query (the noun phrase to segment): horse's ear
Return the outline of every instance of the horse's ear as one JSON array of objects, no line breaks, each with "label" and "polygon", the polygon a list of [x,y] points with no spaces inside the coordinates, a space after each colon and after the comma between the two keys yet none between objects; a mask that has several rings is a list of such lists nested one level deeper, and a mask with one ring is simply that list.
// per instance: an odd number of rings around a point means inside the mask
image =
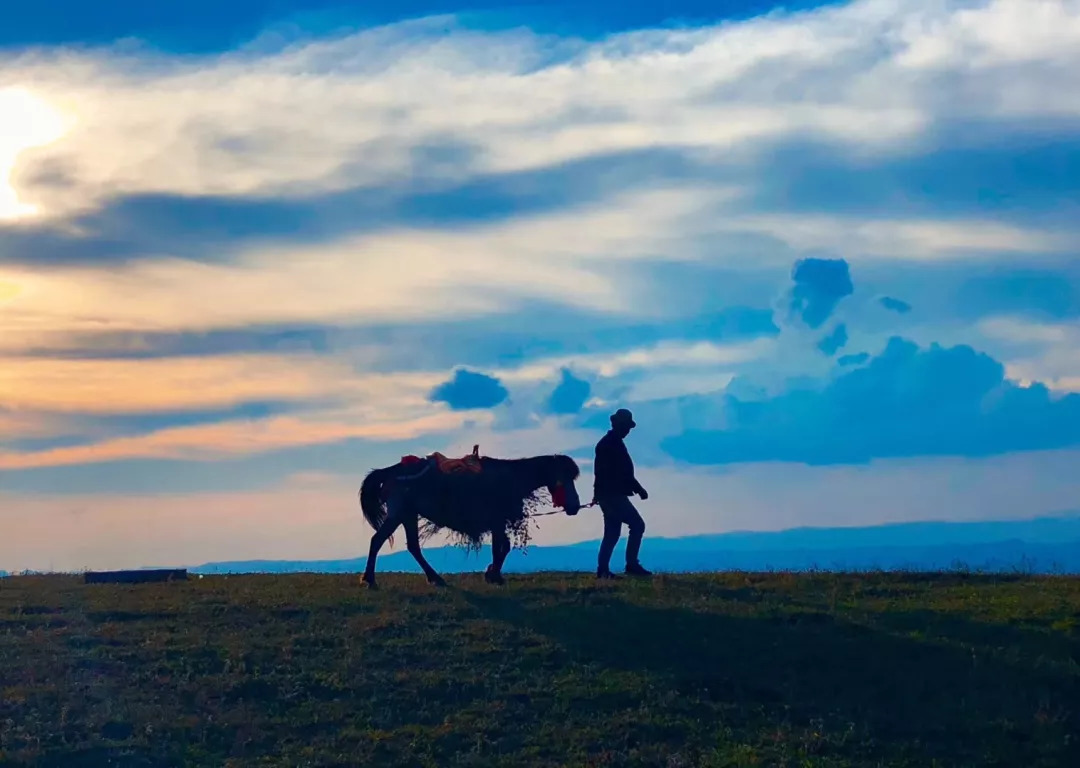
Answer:
[{"label": "horse's ear", "polygon": [[473,450],[472,454],[474,457],[479,458],[479,448],[478,444],[475,444]]}]

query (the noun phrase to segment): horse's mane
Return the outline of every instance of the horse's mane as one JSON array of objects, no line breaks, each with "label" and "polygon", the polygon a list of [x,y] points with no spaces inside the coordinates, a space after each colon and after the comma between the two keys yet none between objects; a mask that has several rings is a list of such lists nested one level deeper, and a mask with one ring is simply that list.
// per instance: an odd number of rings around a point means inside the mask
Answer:
[{"label": "horse's mane", "polygon": [[482,465],[493,469],[506,468],[523,468],[533,465],[541,467],[545,470],[552,470],[558,474],[568,474],[572,480],[577,480],[580,475],[580,469],[574,459],[567,455],[561,454],[554,454],[508,459],[504,459],[485,456],[481,458]]}]

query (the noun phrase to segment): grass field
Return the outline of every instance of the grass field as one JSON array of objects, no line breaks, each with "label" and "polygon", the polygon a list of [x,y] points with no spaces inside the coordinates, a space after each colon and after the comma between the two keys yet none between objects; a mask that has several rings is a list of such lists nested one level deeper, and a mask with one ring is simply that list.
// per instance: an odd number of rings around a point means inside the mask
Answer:
[{"label": "grass field", "polygon": [[584,575],[513,576],[505,588],[485,586],[479,576],[450,576],[451,589],[438,591],[415,576],[384,574],[381,592],[367,592],[353,576],[317,575],[211,577],[173,584],[85,586],[76,577],[18,577],[0,581],[0,764],[48,766],[163,765],[646,766],[1080,766],[1080,579],[1057,577],[891,574],[743,574],[733,573],[598,585]]}]

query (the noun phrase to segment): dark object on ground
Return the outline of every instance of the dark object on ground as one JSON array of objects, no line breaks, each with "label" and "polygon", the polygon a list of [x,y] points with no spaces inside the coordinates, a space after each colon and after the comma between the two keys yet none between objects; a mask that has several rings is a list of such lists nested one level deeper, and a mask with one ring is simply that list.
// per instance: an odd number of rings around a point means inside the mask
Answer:
[{"label": "dark object on ground", "polygon": [[84,573],[84,583],[88,584],[97,583],[144,583],[174,581],[186,581],[188,577],[187,569],[149,569],[145,570],[132,570],[89,572]]}]

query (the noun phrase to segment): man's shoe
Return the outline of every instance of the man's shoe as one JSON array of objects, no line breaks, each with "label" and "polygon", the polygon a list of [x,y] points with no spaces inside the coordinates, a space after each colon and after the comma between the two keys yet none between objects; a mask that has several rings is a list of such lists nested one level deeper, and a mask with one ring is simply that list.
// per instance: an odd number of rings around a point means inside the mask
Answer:
[{"label": "man's shoe", "polygon": [[596,575],[597,579],[613,580],[617,578],[609,569],[598,569]]},{"label": "man's shoe", "polygon": [[652,573],[637,563],[627,565],[625,571],[628,575],[637,576],[651,576]]}]

